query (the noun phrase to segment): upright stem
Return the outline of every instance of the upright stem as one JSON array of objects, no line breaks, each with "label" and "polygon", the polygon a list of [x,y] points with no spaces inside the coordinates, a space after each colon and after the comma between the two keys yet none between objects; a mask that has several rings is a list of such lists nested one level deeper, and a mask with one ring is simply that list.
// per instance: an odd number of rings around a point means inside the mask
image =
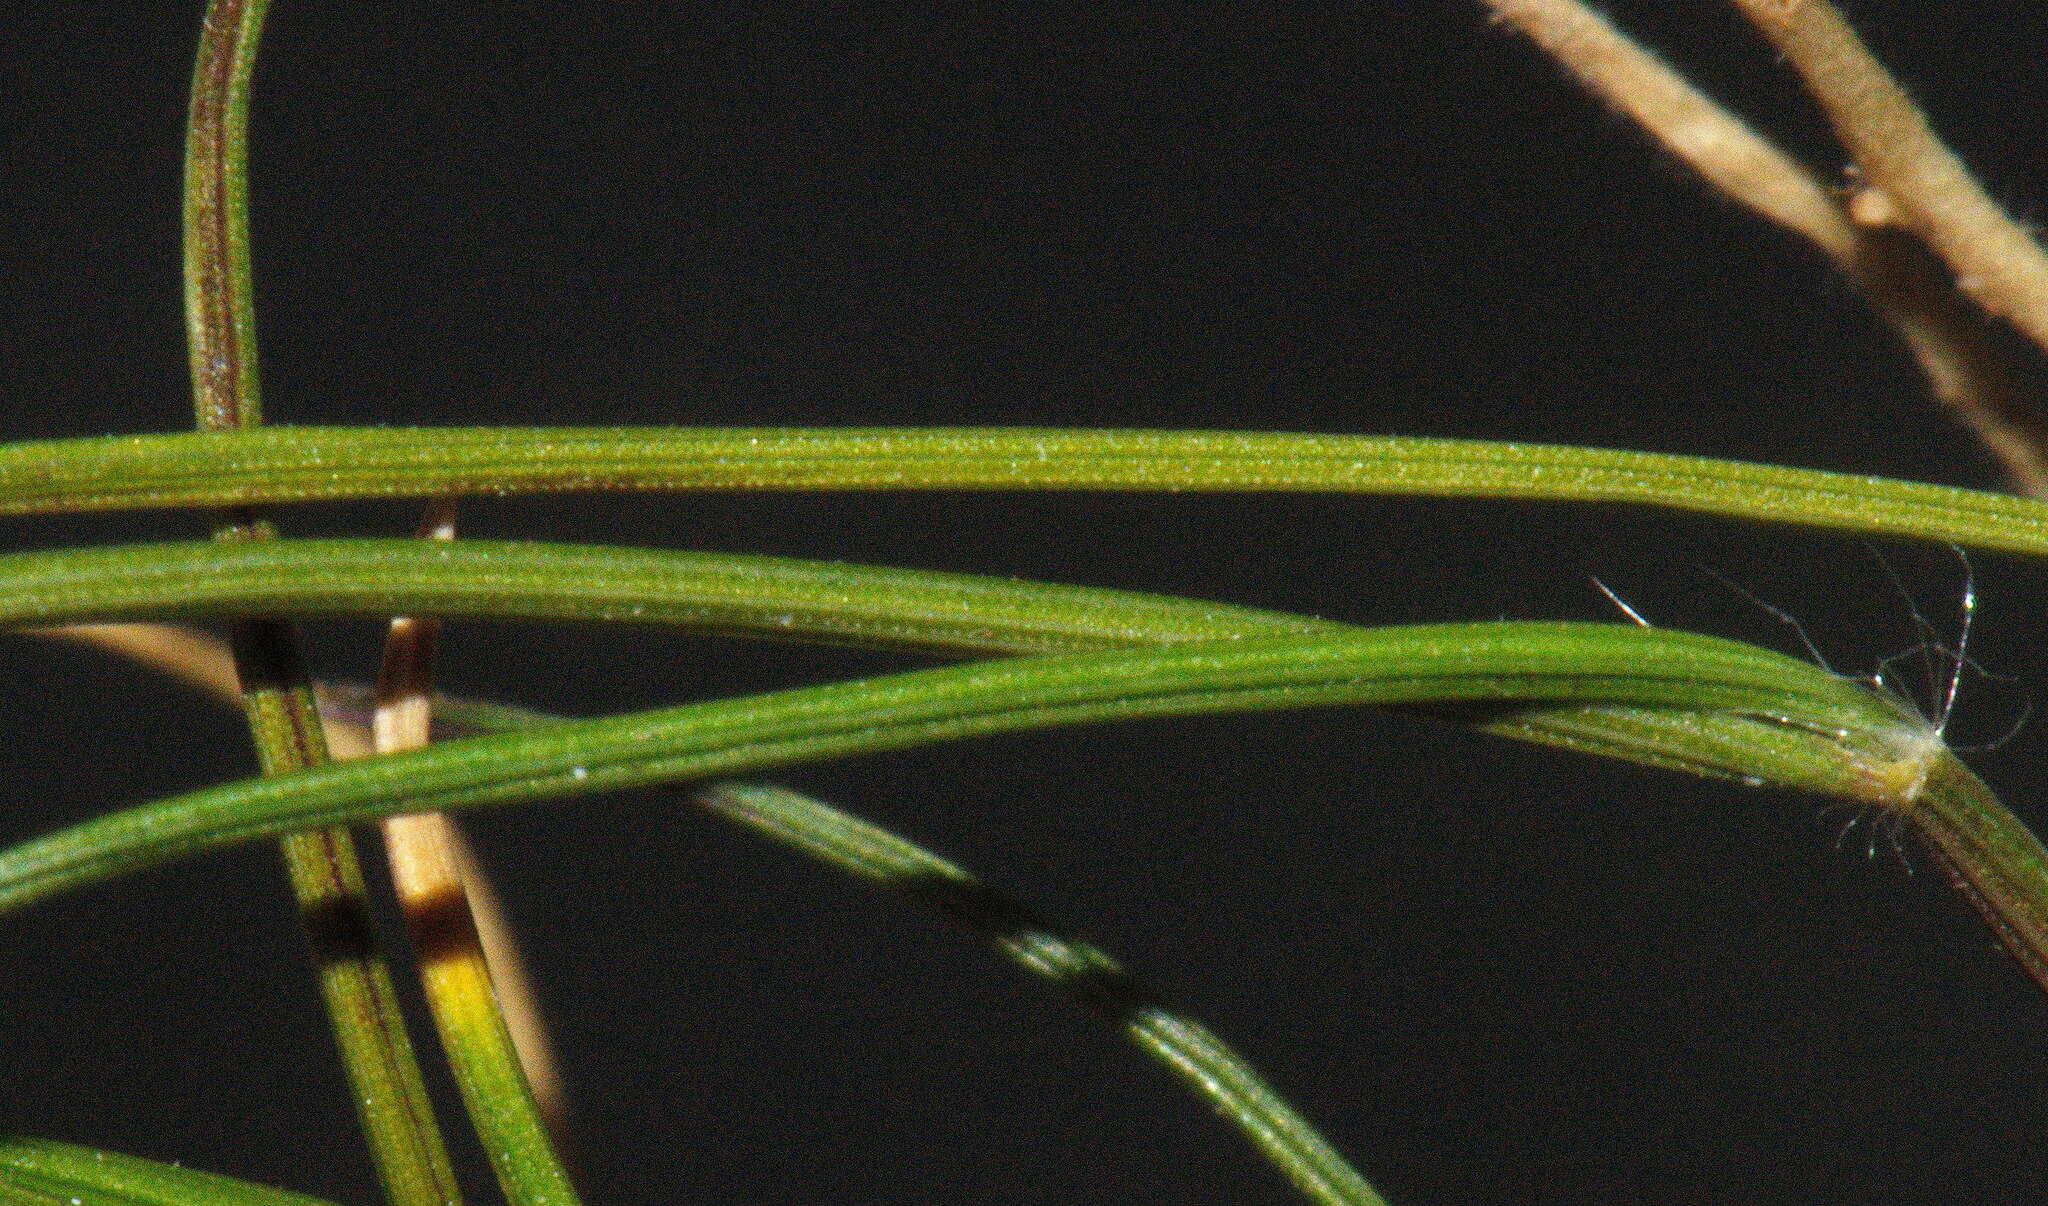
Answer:
[{"label": "upright stem", "polygon": [[[268,0],[211,0],[204,16],[188,123],[184,210],[185,294],[189,348],[198,425],[205,430],[247,430],[261,424],[247,209],[247,148],[250,83]],[[443,1206],[461,1199],[404,1026],[393,983],[376,939],[354,843],[346,829],[335,828],[284,837],[282,848],[347,1074],[387,1195],[398,1206]],[[232,638],[245,708],[265,775],[283,773],[327,762],[327,748],[294,631],[281,621],[253,620],[236,625]],[[223,515],[215,524],[216,539],[264,539],[273,533],[265,518],[245,507]]]},{"label": "upright stem", "polygon": [[248,106],[255,59],[269,0],[211,0],[204,17],[187,127],[184,216],[184,281],[188,344],[199,427],[208,431],[253,428],[261,423],[247,203]]}]

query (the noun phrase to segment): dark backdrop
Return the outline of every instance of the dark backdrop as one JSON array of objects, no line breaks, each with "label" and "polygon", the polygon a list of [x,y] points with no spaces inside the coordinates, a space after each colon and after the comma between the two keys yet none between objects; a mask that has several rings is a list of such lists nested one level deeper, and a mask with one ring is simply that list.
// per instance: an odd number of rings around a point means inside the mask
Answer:
[{"label": "dark backdrop", "polygon": [[[1262,6],[1257,20],[1196,8],[990,8],[959,22],[882,9],[279,2],[260,74],[255,196],[267,405],[273,422],[1139,425],[1412,433],[1590,442],[1994,486],[1995,471],[1921,396],[1908,365],[1812,254],[1710,196],[1466,3]],[[1398,1202],[2037,1202],[2044,1195],[2048,1008],[1918,853],[1901,861],[1808,800],[1594,762],[1385,717],[1340,712],[1199,720],[1017,737],[792,771],[780,777],[924,839],[1106,944],[1245,1049]],[[592,1202],[1283,1202],[1290,1195],[1197,1105],[1091,1020],[947,928],[648,794],[473,819],[534,959],[571,1075]],[[466,532],[840,557],[1186,593],[1365,621],[1616,617],[1586,580],[1597,573],[1657,622],[1783,645],[1789,636],[1708,571],[1801,615],[1838,668],[1859,674],[1914,640],[1905,605],[1858,541],[1623,510],[1379,499],[837,495],[476,501]],[[367,1202],[373,1196],[271,851],[219,855],[51,903],[0,925],[0,1106],[9,1125]],[[1,95],[7,225],[0,405],[7,437],[179,429],[190,422],[176,286],[178,130],[198,3],[50,5],[8,17]],[[84,652],[0,643],[11,837],[250,770],[238,721]],[[614,710],[907,666],[905,658],[624,632],[462,625],[449,634],[445,685],[572,713]],[[2002,199],[2043,213],[2042,17],[2027,3],[1859,4],[1856,14]],[[1623,4],[1617,14],[1821,166],[1838,165],[1823,130],[1767,51],[1718,5]],[[1961,741],[2000,733],[2042,675],[2037,567],[1981,557],[1979,653],[2018,684],[1969,684],[1956,722]],[[198,534],[195,515],[9,520],[7,547]],[[2042,780],[2039,725],[1976,762],[2029,815]],[[1946,553],[1891,549],[1920,607],[1947,626],[1961,585]],[[367,622],[308,631],[321,674],[367,676],[378,632]],[[408,532],[412,506],[293,510],[295,533]]]}]

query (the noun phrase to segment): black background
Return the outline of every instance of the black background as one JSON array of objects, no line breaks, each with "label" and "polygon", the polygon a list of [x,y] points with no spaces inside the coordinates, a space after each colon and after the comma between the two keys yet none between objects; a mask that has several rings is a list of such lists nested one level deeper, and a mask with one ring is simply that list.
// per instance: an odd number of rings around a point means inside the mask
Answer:
[{"label": "black background", "polygon": [[[1812,254],[1706,193],[1465,2],[1110,10],[983,6],[972,20],[853,8],[282,3],[267,34],[256,124],[256,230],[267,405],[272,422],[1131,425],[1381,432],[1591,442],[1995,486],[1995,469],[1923,399],[1909,366]],[[1813,801],[1593,762],[1384,717],[1340,712],[1188,721],[1026,736],[796,770],[777,777],[903,829],[1100,940],[1245,1049],[1396,1202],[2038,1202],[2048,1190],[2048,1007],[1916,852],[1913,875]],[[572,1078],[586,1194],[593,1202],[1289,1202],[1289,1193],[1198,1105],[1096,1023],[953,931],[651,794],[473,819],[529,944]],[[1188,593],[1362,621],[1616,617],[1586,580],[1597,573],[1657,622],[1784,646],[1789,634],[1709,576],[1713,571],[1802,616],[1838,669],[1861,674],[1914,639],[1905,606],[1859,541],[1644,512],[1462,501],[951,495],[480,500],[464,531],[847,558]],[[55,901],[0,925],[0,1108],[10,1126],[362,1201],[374,1196],[271,851],[252,848]],[[177,429],[189,423],[176,274],[179,131],[197,3],[42,6],[7,18],[0,412],[8,437]],[[238,720],[103,658],[15,639],[0,646],[11,836],[251,770]],[[445,685],[571,713],[616,710],[910,666],[902,657],[625,632],[466,625],[449,634]],[[1998,195],[2024,216],[2046,213],[2038,10],[1985,3],[1862,3],[1854,13]],[[1825,170],[1839,157],[1773,56],[1719,5],[1626,4],[1616,14]],[[2017,685],[1970,684],[1956,739],[1996,736],[2042,679],[2037,567],[1981,556],[1979,654]],[[7,547],[197,535],[194,515],[8,520]],[[1974,761],[2026,816],[2038,814],[2040,725]],[[1944,551],[1889,549],[1929,616],[1951,624],[1959,575]],[[321,674],[366,677],[378,636],[368,622],[307,632]],[[294,510],[293,533],[406,533],[411,506]]]}]

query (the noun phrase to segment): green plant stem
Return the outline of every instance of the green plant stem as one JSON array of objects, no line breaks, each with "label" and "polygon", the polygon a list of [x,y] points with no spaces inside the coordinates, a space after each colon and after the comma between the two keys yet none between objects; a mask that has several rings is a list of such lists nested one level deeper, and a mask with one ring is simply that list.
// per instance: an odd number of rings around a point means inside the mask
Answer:
[{"label": "green plant stem", "polygon": [[1952,760],[1941,760],[1930,767],[1925,792],[1905,817],[1936,857],[1954,886],[1979,910],[2007,948],[2037,982],[2048,988],[2048,902],[2039,887],[2048,880],[2048,852],[1980,780]]},{"label": "green plant stem", "polygon": [[[579,1198],[560,1159],[522,1067],[504,1017],[480,962],[444,963],[430,970],[428,990],[436,997],[435,1015],[438,1031],[477,1134],[508,1201],[516,1206],[578,1206]],[[435,956],[430,947],[422,952],[423,959]]]},{"label": "green plant stem", "polygon": [[[387,830],[387,846],[393,849],[392,866],[420,964],[422,985],[451,1069],[477,1135],[508,1200],[514,1206],[577,1206],[580,1200],[560,1160],[523,1069],[483,955],[482,942],[448,841],[426,850],[422,832],[444,831],[453,822],[438,814],[392,818],[386,825],[405,824],[403,830]],[[435,865],[439,880],[434,891],[417,891],[422,864]]]},{"label": "green plant stem", "polygon": [[2048,503],[1998,494],[1886,479],[1694,457],[1551,445],[1394,437],[1126,430],[1018,429],[367,428],[276,427],[247,432],[106,437],[0,444],[0,513],[39,513],[467,494],[498,495],[584,491],[1023,489],[1394,494],[1630,503],[1677,508],[1729,517],[1953,542],[1972,547],[2038,554],[2048,552]]},{"label": "green plant stem", "polygon": [[[1535,707],[1574,712],[1598,705],[1727,716],[1781,739],[1746,749],[1722,772],[1880,804],[1913,764],[1945,753],[1926,747],[1926,725],[1890,698],[1795,659],[1717,638],[1619,625],[1524,622],[1396,627],[1308,637],[1198,642],[1152,650],[1007,659],[563,724],[543,731],[442,742],[426,749],[214,787],[97,819],[0,853],[0,909],[207,849],[314,825],[355,822],[411,811],[460,809],[583,795],[1012,731],[1155,716],[1352,704],[1453,706],[1508,717]],[[1687,752],[1705,763],[1727,758],[1729,751],[1711,741]]]},{"label": "green plant stem", "polygon": [[[423,992],[470,1119],[508,1201],[515,1206],[578,1206],[579,1198],[558,1156],[502,1010],[469,891],[471,879],[453,819],[437,812],[386,818],[382,831],[392,883],[414,946]],[[426,747],[431,738],[432,682],[441,626],[438,618],[404,614],[391,619],[376,689],[372,726],[375,751],[389,753]],[[430,505],[420,536],[443,546],[454,537],[454,510],[449,504]]]},{"label": "green plant stem", "polygon": [[418,540],[284,539],[234,545],[188,542],[0,555],[0,626],[147,619],[229,619],[249,613],[304,618],[395,615],[677,625],[705,632],[777,636],[954,654],[1034,653],[1150,645],[1164,641],[1314,633],[1342,628],[1328,621],[1201,600],[989,577],[768,557],[680,551],[474,540],[430,544]]},{"label": "green plant stem", "polygon": [[247,196],[248,116],[253,71],[269,0],[209,0],[204,15],[187,124],[184,190],[184,290],[188,346],[199,427],[213,432],[253,429],[261,424],[260,384],[257,364]]},{"label": "green plant stem", "polygon": [[[198,426],[207,432],[247,432],[261,424],[247,197],[248,114],[253,73],[268,0],[209,0],[203,20],[187,127],[184,203],[184,282],[189,352]],[[349,1083],[386,1193],[395,1206],[443,1206],[461,1199],[410,1044],[396,994],[370,918],[362,873],[351,834],[340,829],[282,835],[282,851]],[[294,633],[282,622],[255,616],[236,624],[232,642],[246,710],[264,774],[275,776],[327,762],[324,734]],[[251,509],[235,508],[215,522],[215,539],[227,542],[261,541],[274,534],[267,520]]]},{"label": "green plant stem", "polygon": [[[461,1201],[448,1157],[433,1118],[390,973],[377,941],[360,860],[347,830],[338,826],[280,833],[284,859],[344,1068],[386,1193],[396,1206],[437,1206]],[[236,625],[232,636],[244,688],[244,705],[266,777],[328,765],[315,702],[302,665],[290,668],[287,680],[252,678],[252,667],[289,666],[290,647],[249,648],[252,641],[270,641],[284,626],[268,622]]]},{"label": "green plant stem", "polygon": [[1063,932],[1019,902],[990,888],[962,868],[898,836],[815,799],[775,787],[721,784],[696,795],[696,802],[713,815],[776,840],[825,865],[895,891],[955,921],[994,944],[1011,962],[1050,982],[1118,1028],[1230,1122],[1309,1200],[1329,1206],[1379,1206],[1383,1201],[1356,1170],[1236,1052],[1200,1022],[1173,1007],[1100,948]]},{"label": "green plant stem", "polygon": [[[0,622],[228,615],[250,605],[302,616],[434,612],[501,618],[632,621],[791,638],[880,644],[955,655],[1035,653],[1359,631],[1330,621],[1171,597],[907,570],[704,553],[472,542],[429,547],[415,541],[277,541],[226,549],[196,544],[0,556]],[[1735,713],[1595,703],[1476,712],[1439,701],[1423,709],[1502,735],[1694,773],[1781,783],[1897,807],[1911,803],[1915,773],[1895,759],[1865,758],[1863,782],[1793,776],[1813,738],[1802,726]],[[1966,888],[2002,932],[2017,934],[2015,953],[2034,968],[2048,946],[2048,876],[2033,864],[2034,837],[1994,800],[1992,821],[1902,808],[1937,847],[1963,842],[1957,866],[1984,869],[1985,888]],[[1913,741],[1915,720],[1894,707],[1886,724]],[[2000,836],[1993,850],[1965,836],[1986,824]],[[1869,693],[1848,680],[1832,680],[1852,692]]]}]

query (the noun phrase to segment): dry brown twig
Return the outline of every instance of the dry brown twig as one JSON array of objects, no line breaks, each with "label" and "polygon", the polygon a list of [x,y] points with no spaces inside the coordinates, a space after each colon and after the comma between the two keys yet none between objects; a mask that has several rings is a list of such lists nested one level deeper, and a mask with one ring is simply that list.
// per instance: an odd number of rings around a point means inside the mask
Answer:
[{"label": "dry brown twig", "polygon": [[[2048,499],[2048,421],[1999,354],[1977,311],[1957,292],[1900,226],[1927,235],[1897,203],[1891,186],[1874,174],[1844,200],[1820,178],[1702,92],[1671,67],[1578,0],[1485,0],[1498,19],[1522,32],[1593,92],[1732,200],[1810,242],[1856,285],[1913,354],[1935,397],[1998,459],[2017,491]],[[1788,5],[1757,0],[1736,0],[1747,8],[1784,9]],[[1851,153],[1866,172],[1871,170],[1851,142]]]},{"label": "dry brown twig", "polygon": [[1883,192],[1904,223],[1936,250],[1956,273],[1958,287],[1987,310],[2007,320],[2048,350],[2048,252],[1992,199],[1958,156],[1939,140],[1924,115],[1827,0],[1734,0],[1736,6],[1797,71],[1868,182]]},{"label": "dry brown twig", "polygon": [[1690,83],[1663,60],[1578,0],[1485,0],[1498,19],[1520,31],[1614,109],[1632,119],[1658,143],[1733,200],[1805,238],[1838,263],[1850,262],[1855,256],[1856,230],[1829,189],[1794,159]]}]

